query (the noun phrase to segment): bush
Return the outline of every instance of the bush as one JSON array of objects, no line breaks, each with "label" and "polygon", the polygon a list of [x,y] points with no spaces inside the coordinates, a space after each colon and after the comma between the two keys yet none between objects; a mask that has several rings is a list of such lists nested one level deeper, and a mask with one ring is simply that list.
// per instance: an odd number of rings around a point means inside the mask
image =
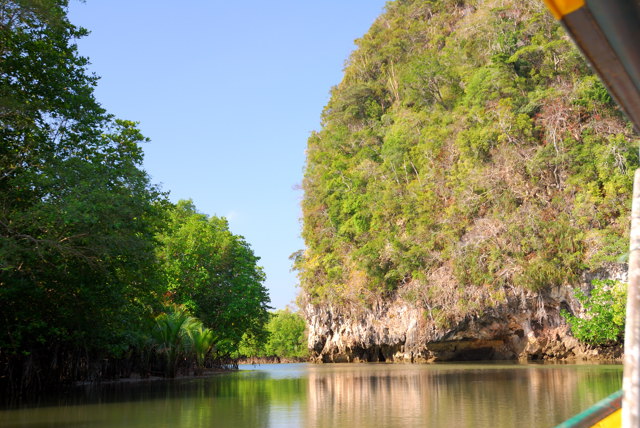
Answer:
[{"label": "bush", "polygon": [[593,281],[594,287],[589,295],[576,290],[576,296],[585,309],[585,317],[581,318],[574,316],[564,309],[560,314],[567,320],[574,336],[581,341],[593,345],[604,345],[616,343],[622,339],[625,326],[626,284],[611,280]]}]

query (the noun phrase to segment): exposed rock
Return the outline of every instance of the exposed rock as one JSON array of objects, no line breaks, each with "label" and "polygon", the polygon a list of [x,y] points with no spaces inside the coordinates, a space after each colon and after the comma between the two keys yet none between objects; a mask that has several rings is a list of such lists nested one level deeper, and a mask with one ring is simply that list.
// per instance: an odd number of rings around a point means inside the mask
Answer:
[{"label": "exposed rock", "polygon": [[[418,362],[488,360],[615,360],[621,359],[621,346],[595,348],[582,344],[571,335],[568,325],[560,314],[561,308],[578,315],[584,310],[575,298],[572,286],[564,285],[538,293],[516,288],[506,289],[502,300],[487,304],[487,296],[479,292],[475,298],[476,302],[484,302],[485,306],[478,306],[463,316],[445,323],[431,316],[425,302],[408,302],[402,289],[385,299],[380,298],[367,310],[362,309],[362,304],[320,305],[308,304],[304,309],[309,327],[309,346],[314,362]],[[626,266],[613,264],[604,269],[584,274],[581,289],[589,291],[591,280],[608,278],[626,281]]]}]

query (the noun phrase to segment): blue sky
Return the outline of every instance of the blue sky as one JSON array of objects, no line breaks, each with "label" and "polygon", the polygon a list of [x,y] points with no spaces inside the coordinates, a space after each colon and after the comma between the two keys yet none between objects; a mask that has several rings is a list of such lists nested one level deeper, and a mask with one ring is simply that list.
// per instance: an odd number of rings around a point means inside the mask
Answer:
[{"label": "blue sky", "polygon": [[70,21],[91,30],[91,34],[78,42],[80,54],[91,59],[90,70],[101,77],[96,93],[97,98],[108,111],[120,118],[140,122],[140,129],[152,141],[145,145],[145,168],[155,183],[160,183],[172,201],[191,198],[200,212],[227,217],[232,232],[246,237],[264,267],[273,307],[280,309],[293,301],[298,292],[295,274],[290,272],[289,254],[304,247],[300,237],[302,192],[294,188],[302,182],[306,141],[311,131],[319,129],[320,114],[329,97],[329,89],[340,82],[345,61],[355,47],[353,40],[363,36],[384,7],[384,0],[259,1],[231,2],[196,0],[177,1],[155,0],[87,0],[70,3]]}]

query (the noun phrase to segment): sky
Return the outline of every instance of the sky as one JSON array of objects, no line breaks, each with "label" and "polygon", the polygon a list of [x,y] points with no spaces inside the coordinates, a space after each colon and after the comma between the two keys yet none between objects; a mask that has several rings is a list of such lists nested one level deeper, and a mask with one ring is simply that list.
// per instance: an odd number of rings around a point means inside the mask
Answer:
[{"label": "sky", "polygon": [[363,36],[384,8],[385,0],[284,0],[239,2],[212,0],[88,0],[84,2],[70,1],[69,17],[73,24],[87,28],[91,34],[77,42],[80,54],[90,59],[89,71],[101,77],[96,90],[96,98],[109,112],[119,118],[137,121],[144,135],[152,140],[144,145],[144,166],[153,183],[160,184],[171,200],[191,199],[201,213],[227,217],[233,234],[242,235],[251,246],[266,274],[272,307],[280,310],[293,303],[299,291],[289,255],[305,246],[301,238],[301,189],[306,143],[311,131],[320,129],[320,115],[329,98],[329,89],[341,81],[345,62],[355,48],[354,40]]}]

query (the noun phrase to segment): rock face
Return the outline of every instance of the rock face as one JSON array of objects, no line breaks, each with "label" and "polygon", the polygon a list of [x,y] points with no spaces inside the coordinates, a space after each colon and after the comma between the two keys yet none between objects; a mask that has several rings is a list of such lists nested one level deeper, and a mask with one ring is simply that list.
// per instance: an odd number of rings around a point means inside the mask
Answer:
[{"label": "rock face", "polygon": [[[307,305],[304,309],[309,327],[309,346],[314,362],[422,362],[488,360],[615,360],[621,358],[621,347],[595,348],[581,344],[572,335],[560,311],[564,309],[578,315],[584,310],[574,296],[573,287],[559,286],[539,294],[514,288],[506,291],[501,301],[475,310],[454,322],[443,323],[434,318],[424,305],[408,302],[401,290],[386,299],[378,299],[367,311],[360,305]],[[588,292],[592,279],[613,279],[626,281],[626,265],[610,265],[605,269],[585,274],[581,288]]]}]

